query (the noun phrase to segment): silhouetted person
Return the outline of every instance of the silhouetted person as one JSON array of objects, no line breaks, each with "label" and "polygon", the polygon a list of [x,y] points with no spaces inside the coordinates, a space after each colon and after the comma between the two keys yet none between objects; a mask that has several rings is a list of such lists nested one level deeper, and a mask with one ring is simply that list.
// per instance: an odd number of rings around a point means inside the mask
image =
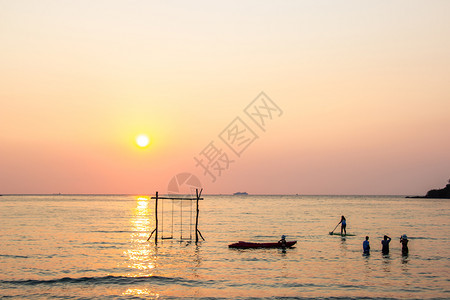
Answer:
[{"label": "silhouetted person", "polygon": [[286,243],[286,238],[285,240],[286,236],[284,235],[282,235],[280,240],[277,242],[281,244],[282,252],[284,253],[286,252],[286,248],[287,244]]},{"label": "silhouetted person", "polygon": [[370,251],[369,238],[367,235],[365,238],[365,241],[363,241],[363,248],[364,254],[370,254]]},{"label": "silhouetted person", "polygon": [[385,254],[389,254],[389,244],[391,240],[391,238],[386,235],[384,235],[384,239],[381,241],[382,247],[382,253]]},{"label": "silhouetted person", "polygon": [[342,214],[340,223],[341,225],[341,235],[343,235],[343,231],[346,236],[346,220],[344,216]]},{"label": "silhouetted person", "polygon": [[407,244],[408,246],[408,239],[406,235],[404,235],[406,234],[402,235],[400,239],[400,243],[402,244],[402,255],[407,255],[409,251]]}]

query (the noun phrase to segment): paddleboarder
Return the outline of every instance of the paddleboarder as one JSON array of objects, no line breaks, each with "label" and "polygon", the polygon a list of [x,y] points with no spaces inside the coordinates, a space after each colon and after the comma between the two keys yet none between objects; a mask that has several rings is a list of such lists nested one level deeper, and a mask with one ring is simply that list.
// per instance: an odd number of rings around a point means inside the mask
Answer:
[{"label": "paddleboarder", "polygon": [[408,246],[407,246],[409,241],[408,240],[407,236],[405,235],[407,234],[403,234],[400,238],[400,242],[402,245],[402,255],[407,255],[409,251]]},{"label": "paddleboarder", "polygon": [[364,254],[370,254],[370,251],[369,238],[367,235],[365,238],[365,241],[363,241],[363,248]]},{"label": "paddleboarder", "polygon": [[382,247],[382,254],[389,254],[389,244],[391,240],[391,238],[386,235],[384,235],[384,239],[381,241]]},{"label": "paddleboarder", "polygon": [[346,236],[346,219],[342,214],[340,223],[341,225],[341,235],[343,235],[343,231]]}]

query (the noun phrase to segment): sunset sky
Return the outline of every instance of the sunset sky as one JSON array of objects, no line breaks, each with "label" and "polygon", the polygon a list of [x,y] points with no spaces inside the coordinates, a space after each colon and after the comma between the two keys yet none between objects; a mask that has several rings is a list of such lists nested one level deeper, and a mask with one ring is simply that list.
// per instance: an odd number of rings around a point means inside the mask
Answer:
[{"label": "sunset sky", "polygon": [[[98,1],[0,1],[0,194],[23,193],[165,193],[171,177],[184,172],[196,175],[207,193],[230,193],[241,191],[258,194],[425,194],[428,189],[444,187],[450,177],[450,1]],[[210,164],[210,171],[216,172],[215,183],[196,162],[212,145],[222,152],[216,157],[233,161],[219,175]],[[273,110],[265,110],[263,129],[245,113],[262,91]],[[239,156],[222,140],[236,119],[247,127],[238,126]],[[136,136],[146,134],[150,140],[148,147],[138,147]]]}]

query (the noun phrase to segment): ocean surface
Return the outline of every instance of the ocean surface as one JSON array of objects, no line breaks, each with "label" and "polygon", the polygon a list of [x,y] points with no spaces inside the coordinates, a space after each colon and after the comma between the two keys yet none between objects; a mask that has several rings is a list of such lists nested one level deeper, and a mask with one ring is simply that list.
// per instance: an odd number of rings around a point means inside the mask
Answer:
[{"label": "ocean surface", "polygon": [[[164,238],[156,246],[153,239],[147,240],[155,223],[154,202],[148,195],[2,195],[0,199],[0,296],[5,298],[30,299],[186,299],[193,298],[222,299],[314,299],[367,298],[390,299],[450,299],[450,201],[434,199],[407,199],[396,196],[205,196],[200,203],[199,228],[205,240],[196,245],[194,241],[195,203],[166,200],[159,207],[163,233]],[[254,241],[267,242],[278,241],[283,234],[290,240],[298,241],[297,246],[284,252],[280,249],[264,249],[242,250],[228,248],[228,244],[240,241]],[[347,231],[355,236],[342,237],[328,234],[340,220],[341,214],[347,218]],[[392,237],[389,255],[381,255],[381,238],[386,234]],[[402,256],[399,238],[403,233],[409,236],[409,256]],[[370,236],[371,255],[363,255],[362,243],[366,235]]]}]

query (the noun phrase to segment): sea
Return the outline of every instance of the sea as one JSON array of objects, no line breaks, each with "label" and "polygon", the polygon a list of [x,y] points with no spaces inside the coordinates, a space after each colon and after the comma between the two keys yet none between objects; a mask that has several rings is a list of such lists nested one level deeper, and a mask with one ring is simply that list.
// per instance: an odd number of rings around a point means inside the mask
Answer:
[{"label": "sea", "polygon": [[[418,199],[399,196],[319,196],[285,195],[206,195],[199,201],[198,228],[204,239],[195,240],[196,200],[158,200],[158,239],[156,244],[153,236],[148,239],[155,228],[155,200],[150,195],[4,195],[0,197],[0,297],[7,299],[349,299],[450,299],[450,201],[443,199]],[[298,241],[294,248],[287,249],[232,249],[227,246],[238,241],[261,242],[276,242],[285,234],[288,241]],[[340,221],[341,215],[346,217],[349,236],[329,235]],[[392,238],[389,255],[381,254],[381,240],[385,234]],[[399,239],[405,233],[409,238],[409,254],[403,256]],[[368,235],[371,248],[370,255],[363,254],[362,243]],[[341,232],[339,225],[334,232]]]}]

